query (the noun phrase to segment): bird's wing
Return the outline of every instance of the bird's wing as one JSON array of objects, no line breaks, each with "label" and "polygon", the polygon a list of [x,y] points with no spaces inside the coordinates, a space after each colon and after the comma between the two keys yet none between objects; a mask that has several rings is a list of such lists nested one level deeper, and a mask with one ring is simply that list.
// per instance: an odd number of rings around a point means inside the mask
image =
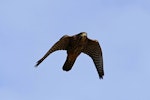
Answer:
[{"label": "bird's wing", "polygon": [[66,50],[67,49],[70,38],[70,36],[66,35],[64,35],[59,41],[55,43],[43,57],[38,61],[37,62],[35,66],[37,66],[49,55],[55,51],[60,50]]},{"label": "bird's wing", "polygon": [[84,53],[90,56],[92,59],[95,65],[100,78],[103,78],[104,73],[103,68],[103,62],[102,51],[98,41],[96,40],[94,40],[88,39],[88,41],[87,45],[83,51],[83,53]]}]

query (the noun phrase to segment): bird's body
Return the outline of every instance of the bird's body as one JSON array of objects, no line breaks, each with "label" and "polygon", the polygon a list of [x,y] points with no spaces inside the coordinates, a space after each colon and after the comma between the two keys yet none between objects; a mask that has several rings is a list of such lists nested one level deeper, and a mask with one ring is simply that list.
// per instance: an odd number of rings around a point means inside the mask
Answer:
[{"label": "bird's body", "polygon": [[67,71],[71,70],[76,59],[82,52],[90,56],[93,60],[97,70],[100,78],[103,78],[104,73],[103,69],[103,65],[102,52],[99,44],[96,40],[92,40],[87,38],[87,33],[85,32],[81,32],[81,33],[71,36],[66,35],[62,37],[59,41],[55,43],[49,51],[37,62],[36,66],[38,66],[48,55],[57,50],[66,50],[67,52],[67,56],[66,61],[63,66],[63,70]]},{"label": "bird's body", "polygon": [[68,71],[72,69],[70,68],[72,68],[75,61],[77,57],[78,57],[85,47],[87,43],[87,41],[86,37],[87,39],[86,34],[85,32],[85,37],[84,35],[82,39],[76,39],[79,37],[75,36],[77,35],[70,37],[69,45],[68,43],[68,48],[66,49],[67,51],[67,58],[65,63],[63,67],[63,70]]}]

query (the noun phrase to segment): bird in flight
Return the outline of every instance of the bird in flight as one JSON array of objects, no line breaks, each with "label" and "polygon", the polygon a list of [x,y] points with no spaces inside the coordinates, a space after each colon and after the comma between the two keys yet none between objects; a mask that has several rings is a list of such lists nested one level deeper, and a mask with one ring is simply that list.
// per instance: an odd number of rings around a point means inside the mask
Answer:
[{"label": "bird in flight", "polygon": [[103,61],[102,52],[99,42],[96,40],[89,39],[86,32],[81,32],[81,33],[71,36],[65,35],[49,49],[45,55],[38,61],[37,62],[35,66],[37,67],[40,63],[52,53],[58,50],[66,50],[67,52],[67,57],[65,62],[62,68],[63,68],[64,71],[68,71],[72,68],[74,63],[78,56],[82,53],[84,53],[90,56],[92,59],[94,63],[98,73],[100,79],[103,79],[104,74],[103,65]]}]

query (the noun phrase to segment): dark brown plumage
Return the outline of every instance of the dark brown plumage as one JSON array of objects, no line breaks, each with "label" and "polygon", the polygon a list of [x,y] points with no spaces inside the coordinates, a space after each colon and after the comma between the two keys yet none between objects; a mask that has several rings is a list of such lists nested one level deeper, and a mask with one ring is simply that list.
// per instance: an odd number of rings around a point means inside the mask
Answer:
[{"label": "dark brown plumage", "polygon": [[76,59],[80,54],[82,52],[90,56],[92,59],[96,67],[97,71],[99,75],[99,78],[103,78],[104,73],[103,68],[103,62],[102,51],[98,41],[89,39],[87,37],[87,33],[85,32],[81,32],[81,33],[71,36],[66,35],[62,37],[59,41],[55,43],[47,53],[37,62],[36,66],[38,66],[47,56],[55,51],[60,50],[67,50],[67,57],[66,61],[63,66],[63,70],[67,71],[71,70]]}]

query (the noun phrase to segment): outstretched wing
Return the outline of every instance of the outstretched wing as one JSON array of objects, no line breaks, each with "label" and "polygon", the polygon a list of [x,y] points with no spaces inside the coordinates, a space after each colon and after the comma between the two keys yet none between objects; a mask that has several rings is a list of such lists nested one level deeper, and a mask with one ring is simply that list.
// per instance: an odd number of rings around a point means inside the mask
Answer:
[{"label": "outstretched wing", "polygon": [[35,66],[37,66],[48,56],[55,51],[60,50],[66,50],[67,49],[70,38],[70,36],[66,35],[64,35],[59,41],[55,43],[43,57],[38,61],[37,62]]},{"label": "outstretched wing", "polygon": [[104,73],[103,68],[103,62],[102,51],[98,41],[94,40],[88,39],[88,41],[87,45],[83,51],[83,53],[84,53],[90,56],[92,59],[95,65],[100,78],[103,78]]}]

